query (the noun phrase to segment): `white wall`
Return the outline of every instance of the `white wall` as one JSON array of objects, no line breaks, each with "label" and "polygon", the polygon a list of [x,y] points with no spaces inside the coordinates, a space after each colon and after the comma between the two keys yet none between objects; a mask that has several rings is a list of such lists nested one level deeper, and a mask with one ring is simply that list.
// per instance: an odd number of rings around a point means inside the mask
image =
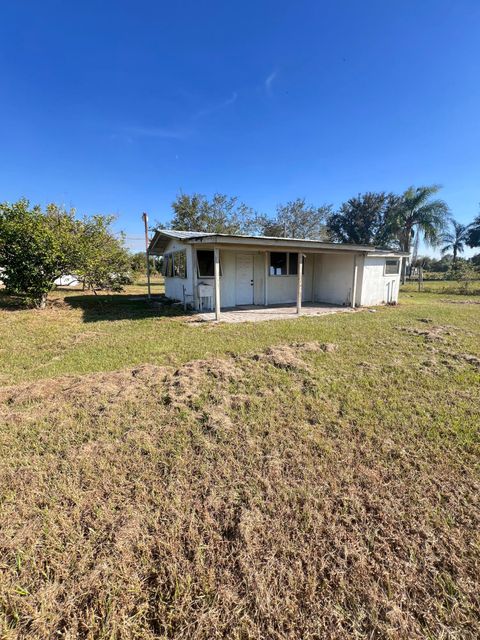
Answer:
[{"label": "white wall", "polygon": [[390,302],[398,302],[398,296],[400,281],[400,274],[396,275],[385,275],[385,267],[386,257],[381,257],[367,256],[365,260],[360,304],[363,306],[370,306],[384,304]]},{"label": "white wall", "polygon": [[341,305],[350,305],[352,292],[353,278],[354,256],[351,254],[325,254],[317,254],[315,276],[315,301]]},{"label": "white wall", "polygon": [[[265,252],[238,251],[220,250],[220,257],[222,272],[220,286],[221,308],[236,306],[236,254],[241,253],[253,255],[254,267],[254,286],[253,299],[255,305],[264,305],[265,267]],[[268,304],[296,303],[297,276],[273,276],[267,275],[268,283]],[[311,301],[313,266],[313,256],[307,256],[305,263],[305,270],[303,284],[303,301]],[[214,277],[208,278],[198,278],[198,282],[214,285]]]},{"label": "white wall", "polygon": [[193,253],[192,246],[175,239],[169,242],[165,250],[164,255],[175,251],[184,250],[186,251],[186,256],[187,278],[173,277],[165,277],[165,295],[174,300],[183,301],[183,287],[185,286],[189,301],[193,300],[192,296],[194,292],[193,279]]},{"label": "white wall", "polygon": [[[306,255],[303,282],[303,301],[312,301],[312,284],[314,288],[314,301],[342,305],[351,305],[354,258],[353,254],[324,254]],[[400,275],[384,275],[386,257],[366,256],[357,256],[358,273],[357,278],[356,304],[364,306],[378,305],[398,300]],[[164,253],[185,249],[187,261],[187,278],[165,278],[165,294],[175,300],[183,301],[183,285],[192,302],[197,282],[209,283],[214,289],[214,277],[197,278],[194,272],[194,251],[192,246],[177,240],[171,240]],[[235,287],[236,277],[236,251],[220,250],[222,273],[220,285],[221,307],[234,307],[236,303]],[[268,304],[296,303],[297,276],[268,276]],[[254,256],[254,304],[264,305],[264,285],[265,273],[263,252],[246,252]]]}]

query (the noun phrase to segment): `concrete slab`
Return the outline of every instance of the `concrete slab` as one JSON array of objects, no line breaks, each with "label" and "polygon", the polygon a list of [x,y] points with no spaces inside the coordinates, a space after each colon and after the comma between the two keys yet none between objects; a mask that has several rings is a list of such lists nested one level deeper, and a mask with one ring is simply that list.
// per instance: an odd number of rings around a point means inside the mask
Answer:
[{"label": "concrete slab", "polygon": [[[299,316],[296,311],[296,305],[270,305],[266,307],[262,306],[242,306],[226,309],[222,309],[221,313],[220,322],[230,323],[253,322],[258,322],[276,320],[289,320],[296,319],[300,317],[326,315],[336,313],[351,313],[356,311],[349,307],[324,304],[313,304],[305,303]],[[215,312],[205,312],[199,313],[192,317],[191,322],[215,322]]]}]

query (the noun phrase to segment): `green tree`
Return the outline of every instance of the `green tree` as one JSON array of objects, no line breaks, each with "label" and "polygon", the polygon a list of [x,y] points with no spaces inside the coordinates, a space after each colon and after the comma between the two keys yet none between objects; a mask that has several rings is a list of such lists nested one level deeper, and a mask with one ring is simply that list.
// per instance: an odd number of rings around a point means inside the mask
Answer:
[{"label": "green tree", "polygon": [[441,251],[443,255],[451,251],[453,255],[453,262],[452,267],[455,268],[458,254],[463,253],[464,249],[469,237],[469,227],[453,220],[451,222],[451,229],[442,235],[442,241],[443,245]]},{"label": "green tree", "polygon": [[94,289],[103,288],[117,289],[127,281],[130,265],[128,251],[123,247],[123,238],[117,238],[111,229],[112,217],[99,215],[78,220],[73,209],[69,211],[50,203],[43,212],[39,206],[31,206],[27,199],[22,199],[12,204],[0,203],[0,267],[3,271],[2,277],[10,293],[24,296],[27,301],[39,308],[45,307],[48,294],[54,286],[54,281],[61,276],[70,273],[75,274],[85,285]]},{"label": "green tree", "polygon": [[[412,241],[416,233],[420,235],[428,245],[435,246],[439,244],[448,221],[449,210],[447,205],[442,199],[431,199],[441,188],[437,185],[409,187],[404,193],[392,216],[391,227],[398,241],[401,250],[410,254]],[[402,282],[405,282],[406,261],[402,260]]]},{"label": "green tree", "polygon": [[[130,256],[130,266],[131,270],[135,273],[142,274],[146,274],[146,252],[137,252]],[[155,258],[152,256],[149,257],[150,268],[152,272],[156,267]]]},{"label": "green tree", "polygon": [[474,248],[480,246],[480,214],[474,220],[472,224],[468,228],[468,233],[466,242],[469,247]]},{"label": "green tree", "polygon": [[0,266],[3,270],[2,277],[10,293],[23,295],[27,301],[39,308],[45,308],[47,296],[54,285],[54,280],[73,269],[78,259],[79,247],[77,240],[80,225],[74,216],[74,210],[68,211],[53,204],[48,205],[44,213],[39,206],[31,207],[28,200],[22,199],[13,204],[5,203],[0,204]]},{"label": "green tree", "polygon": [[265,236],[316,239],[326,239],[326,221],[331,213],[331,205],[325,205],[318,207],[307,204],[304,198],[300,198],[277,206],[276,215],[274,219],[263,216],[257,216],[253,221],[253,225],[260,234]]},{"label": "green tree", "polygon": [[327,226],[328,233],[331,239],[337,242],[382,246],[387,246],[395,239],[391,226],[391,221],[399,204],[400,198],[391,193],[379,193],[367,192],[350,199],[341,205],[340,210],[328,217]]},{"label": "green tree", "polygon": [[74,269],[79,280],[83,282],[85,287],[94,291],[101,290],[121,291],[124,285],[131,282],[130,270],[131,266],[131,259],[128,251],[125,247],[123,233],[118,238],[111,228],[114,220],[114,216],[95,215],[90,217],[84,217],[81,223],[81,232],[79,236],[79,254]]},{"label": "green tree", "polygon": [[[230,197],[224,194],[217,193],[209,200],[206,196],[196,193],[191,195],[180,193],[172,204],[174,215],[168,226],[177,230],[235,234],[248,232],[255,217],[255,212],[236,197]],[[163,226],[156,224],[157,229]]]}]

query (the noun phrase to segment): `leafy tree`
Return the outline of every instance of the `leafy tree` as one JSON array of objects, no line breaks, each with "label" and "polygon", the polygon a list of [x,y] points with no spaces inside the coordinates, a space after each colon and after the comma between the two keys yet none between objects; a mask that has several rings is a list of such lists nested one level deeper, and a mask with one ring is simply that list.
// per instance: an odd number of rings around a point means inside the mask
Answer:
[{"label": "leafy tree", "polygon": [[[142,274],[146,274],[146,252],[138,252],[130,256],[130,266],[131,270],[135,273]],[[152,272],[156,267],[155,259],[151,255],[149,259],[150,268]]]},{"label": "leafy tree", "polygon": [[341,206],[338,212],[333,213],[328,219],[327,224],[328,233],[332,240],[339,242],[383,246],[390,244],[394,239],[391,224],[392,217],[394,217],[396,208],[399,204],[399,197],[392,194],[367,192],[350,199]]},{"label": "leafy tree", "polygon": [[478,274],[472,265],[470,261],[459,258],[454,264],[452,261],[452,265],[447,273],[446,280],[456,280],[460,287],[461,293],[467,293],[468,291],[470,282],[478,277]]},{"label": "leafy tree", "polygon": [[469,237],[469,227],[452,220],[451,223],[451,230],[445,233],[442,237],[443,246],[442,247],[442,254],[445,254],[451,251],[453,255],[453,262],[452,267],[455,268],[458,254],[463,252]]},{"label": "leafy tree", "polygon": [[[239,201],[237,197],[230,197],[224,194],[216,193],[210,200],[201,194],[195,193],[191,195],[180,193],[172,204],[174,215],[168,226],[173,229],[217,233],[229,233],[234,234],[248,232],[255,217],[253,210],[243,203]],[[157,224],[156,228],[162,228],[162,225]]]},{"label": "leafy tree", "polygon": [[[443,200],[431,198],[441,189],[437,184],[432,186],[410,187],[404,192],[391,220],[392,230],[398,241],[401,250],[410,253],[412,240],[416,234],[421,234],[426,244],[434,246],[439,244],[448,220],[449,210],[447,205]],[[404,259],[402,266],[402,281],[405,280],[406,263]]]},{"label": "leafy tree", "polygon": [[30,303],[39,308],[45,308],[48,293],[53,287],[55,279],[72,270],[78,260],[79,250],[77,239],[80,224],[74,217],[74,210],[68,211],[53,204],[49,205],[44,213],[39,206],[31,207],[28,200],[22,199],[12,204],[4,203],[0,205],[0,267],[4,272],[2,277],[10,293],[23,295]]},{"label": "leafy tree", "polygon": [[54,281],[62,275],[73,273],[89,287],[118,289],[127,279],[129,267],[129,256],[121,239],[115,237],[110,227],[113,218],[99,215],[81,220],[76,219],[74,210],[68,211],[54,204],[49,204],[43,212],[39,206],[31,207],[28,200],[23,199],[13,204],[0,203],[0,267],[3,271],[2,277],[9,292],[24,296],[28,302],[39,308],[44,308],[48,294],[54,286]]},{"label": "leafy tree", "polygon": [[130,271],[131,265],[129,252],[124,246],[124,236],[116,237],[111,228],[115,216],[94,215],[83,219],[81,223],[81,231],[79,239],[79,255],[75,267],[75,274],[84,285],[95,292],[100,289],[118,291],[122,290],[123,286],[131,282]]},{"label": "leafy tree", "polygon": [[474,219],[473,224],[469,225],[467,238],[466,241],[467,245],[472,248],[479,247],[480,245],[480,214]]},{"label": "leafy tree", "polygon": [[306,204],[305,198],[300,198],[277,206],[276,215],[273,219],[263,216],[258,216],[254,219],[253,223],[257,231],[262,235],[277,237],[304,238],[315,239],[325,239],[326,235],[326,221],[331,212],[331,205],[325,205],[318,207]]}]

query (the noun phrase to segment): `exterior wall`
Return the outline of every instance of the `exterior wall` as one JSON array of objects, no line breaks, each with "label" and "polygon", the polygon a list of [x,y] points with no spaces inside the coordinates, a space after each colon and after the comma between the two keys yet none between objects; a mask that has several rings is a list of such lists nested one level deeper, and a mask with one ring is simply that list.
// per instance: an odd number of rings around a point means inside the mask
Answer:
[{"label": "exterior wall", "polygon": [[186,251],[186,256],[187,278],[173,277],[165,277],[165,295],[171,299],[183,302],[183,287],[185,286],[187,295],[189,296],[188,301],[192,301],[194,292],[194,274],[193,253],[192,246],[179,240],[171,240],[165,250],[164,255],[173,251],[184,250]]},{"label": "exterior wall", "polygon": [[[265,305],[265,252],[238,251],[220,250],[220,257],[222,273],[220,280],[220,288],[221,308],[236,306],[236,254],[241,253],[253,255],[253,277],[254,281],[253,292],[253,304],[258,305]],[[267,275],[268,304],[296,303],[297,281],[297,276],[273,276]],[[305,263],[305,270],[303,284],[303,301],[311,301],[313,266],[313,256],[307,256]],[[198,278],[198,282],[214,286],[214,277],[209,277]],[[214,298],[211,304],[214,305]]]},{"label": "exterior wall", "polygon": [[[273,276],[268,275],[268,304],[295,303],[297,298],[297,275]],[[313,267],[314,257],[312,253],[305,257],[303,280],[302,299],[304,302],[312,300],[312,283]]]},{"label": "exterior wall", "polygon": [[315,274],[315,287],[314,296],[315,302],[321,302],[340,305],[350,305],[352,292],[354,260],[354,256],[350,254],[346,255],[340,254],[327,254],[317,254]]},{"label": "exterior wall", "polygon": [[361,306],[368,306],[379,305],[387,303],[398,302],[398,297],[400,282],[400,274],[396,275],[385,275],[385,268],[386,258],[382,257],[366,256],[363,277],[361,297]]},{"label": "exterior wall", "polygon": [[[303,281],[303,302],[322,302],[340,305],[351,305],[354,258],[353,254],[334,254],[306,254]],[[386,257],[368,256],[357,256],[357,275],[356,304],[364,306],[378,305],[398,301],[400,275],[384,275]],[[220,282],[221,308],[236,306],[236,253],[252,254],[253,258],[254,279],[253,300],[256,305],[264,305],[265,269],[265,252],[220,250],[220,257],[222,272]],[[175,300],[183,301],[183,287],[185,287],[188,302],[193,302],[198,309],[199,303],[196,288],[197,283],[211,284],[214,297],[214,278],[210,277],[197,278],[196,271],[195,251],[192,246],[179,240],[171,240],[167,246],[165,253],[181,250],[186,250],[187,278],[165,277],[165,295]],[[268,304],[284,304],[296,302],[297,285],[297,276],[267,276]]]}]

